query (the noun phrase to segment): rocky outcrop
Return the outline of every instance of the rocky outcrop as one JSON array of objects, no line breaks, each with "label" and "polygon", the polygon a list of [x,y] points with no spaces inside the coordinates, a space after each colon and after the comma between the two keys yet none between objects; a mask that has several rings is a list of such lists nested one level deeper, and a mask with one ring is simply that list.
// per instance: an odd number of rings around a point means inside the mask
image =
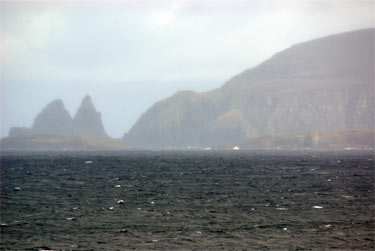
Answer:
[{"label": "rocky outcrop", "polygon": [[55,100],[48,104],[36,117],[33,125],[30,129],[25,127],[14,127],[10,129],[9,137],[3,138],[0,143],[1,150],[10,151],[64,151],[87,150],[121,150],[125,149],[124,145],[121,140],[109,138],[106,133],[103,126],[100,113],[97,112],[91,100],[90,96],[86,96],[83,100],[73,120],[69,113],[65,108],[62,100]]},{"label": "rocky outcrop", "polygon": [[12,127],[8,136],[15,136],[39,134],[45,134],[68,135],[88,137],[104,138],[108,137],[103,126],[100,113],[97,112],[91,100],[90,96],[87,95],[83,100],[73,120],[65,108],[62,100],[58,99],[51,102],[37,115],[34,121],[33,126],[29,129],[25,127]]},{"label": "rocky outcrop", "polygon": [[87,136],[99,138],[103,138],[108,137],[104,129],[101,118],[101,113],[97,112],[91,100],[91,96],[86,96],[83,100],[73,120],[74,135]]},{"label": "rocky outcrop", "polygon": [[331,131],[361,128],[374,129],[374,29],[366,29],[326,37],[295,45],[275,55],[265,62],[234,77],[219,89],[204,93],[185,91],[158,102],[142,115],[135,125],[124,135],[123,140],[126,145],[149,148],[163,147],[208,146],[243,142],[248,139],[269,135],[305,133],[316,131]]},{"label": "rocky outcrop", "polygon": [[15,136],[19,136],[32,134],[31,130],[29,128],[25,127],[12,127],[10,130],[9,135],[10,137]]},{"label": "rocky outcrop", "polygon": [[73,130],[72,125],[72,119],[69,113],[65,108],[62,100],[58,99],[51,102],[37,115],[32,126],[31,131],[34,133],[46,133],[67,134],[71,134],[72,130]]}]

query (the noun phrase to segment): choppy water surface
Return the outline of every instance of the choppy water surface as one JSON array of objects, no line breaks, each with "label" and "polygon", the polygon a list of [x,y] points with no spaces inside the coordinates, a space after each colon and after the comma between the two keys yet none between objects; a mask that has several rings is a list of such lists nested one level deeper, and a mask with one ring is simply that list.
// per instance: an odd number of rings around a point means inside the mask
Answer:
[{"label": "choppy water surface", "polygon": [[216,250],[221,249],[316,249],[329,248],[370,250],[374,248],[374,161],[372,153],[356,152],[303,152],[298,153],[229,151],[231,152],[131,152],[105,153],[4,154],[1,158],[1,246],[3,250],[15,250],[32,249],[75,250],[174,249]]}]

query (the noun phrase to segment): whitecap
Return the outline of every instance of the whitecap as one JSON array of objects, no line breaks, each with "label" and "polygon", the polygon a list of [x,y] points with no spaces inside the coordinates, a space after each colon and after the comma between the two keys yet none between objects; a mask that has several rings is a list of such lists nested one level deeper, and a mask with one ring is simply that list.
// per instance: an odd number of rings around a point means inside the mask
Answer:
[{"label": "whitecap", "polygon": [[322,206],[314,206],[311,208],[318,209],[322,209],[324,207]]},{"label": "whitecap", "polygon": [[342,195],[343,198],[348,199],[352,199],[355,197],[348,195]]}]

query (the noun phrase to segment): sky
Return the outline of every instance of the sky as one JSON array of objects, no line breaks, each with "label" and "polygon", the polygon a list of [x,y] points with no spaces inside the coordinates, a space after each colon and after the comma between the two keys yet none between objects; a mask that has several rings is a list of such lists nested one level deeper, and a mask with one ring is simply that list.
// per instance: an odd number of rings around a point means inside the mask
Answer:
[{"label": "sky", "polygon": [[88,0],[24,1],[14,0],[8,1],[0,0],[0,137],[7,136],[12,125],[31,127],[36,116],[53,99],[62,99],[68,111],[74,116],[84,96],[89,93],[97,110],[101,113],[105,129],[111,137],[122,137],[145,111],[158,101],[168,97],[181,90],[190,90],[202,92],[218,88],[235,75],[258,64],[291,45],[327,35],[375,26],[375,1],[367,0],[208,0],[147,0]]}]

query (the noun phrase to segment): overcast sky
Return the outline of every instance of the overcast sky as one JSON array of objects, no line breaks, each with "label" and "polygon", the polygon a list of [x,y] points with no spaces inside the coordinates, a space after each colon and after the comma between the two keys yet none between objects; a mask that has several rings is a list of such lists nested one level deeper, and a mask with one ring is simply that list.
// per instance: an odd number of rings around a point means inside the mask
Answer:
[{"label": "overcast sky", "polygon": [[374,0],[289,0],[279,1],[263,0],[191,1],[187,0],[145,1],[134,0],[90,1],[33,1],[0,1],[0,103],[1,137],[7,136],[11,126],[31,126],[35,117],[42,108],[53,99],[60,98],[73,117],[82,99],[87,94],[91,95],[97,110],[101,112],[105,128],[111,137],[121,137],[153,103],[181,90],[207,91],[221,86],[231,77],[262,62],[277,52],[297,43],[323,36],[358,29],[374,27]]}]

